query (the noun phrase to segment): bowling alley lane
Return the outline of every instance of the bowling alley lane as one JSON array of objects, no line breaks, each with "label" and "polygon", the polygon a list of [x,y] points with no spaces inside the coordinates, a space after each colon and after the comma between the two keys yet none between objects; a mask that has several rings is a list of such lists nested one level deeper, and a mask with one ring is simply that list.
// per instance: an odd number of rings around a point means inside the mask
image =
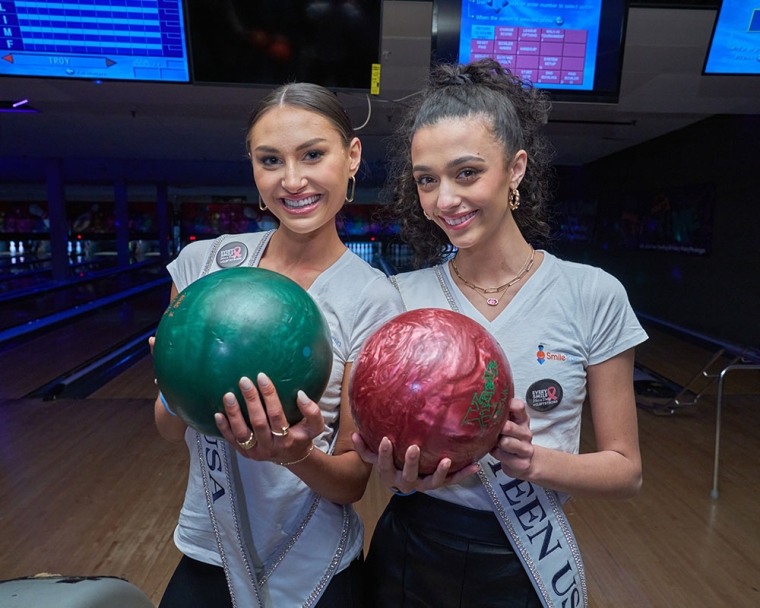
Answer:
[{"label": "bowling alley lane", "polygon": [[[0,386],[0,398],[13,399],[21,398],[48,384],[88,364],[92,364],[126,342],[144,336],[155,328],[168,303],[170,282],[164,282],[146,291],[138,292],[124,299],[113,297],[120,292],[112,293],[113,301],[107,304],[97,305],[85,314],[72,317],[23,337],[8,340],[0,345],[0,368],[2,375]],[[147,353],[147,337],[143,337],[144,349]]]},{"label": "bowling alley lane", "polygon": [[[21,262],[13,258],[9,261],[0,257],[0,297],[11,296],[23,290],[33,290],[44,288],[53,281],[52,258],[48,257]],[[82,276],[116,267],[117,261],[112,258],[105,257],[69,263],[73,274]]]},{"label": "bowling alley lane", "polygon": [[[165,264],[155,260],[132,265],[128,269],[89,267],[80,269],[69,281],[61,282],[46,280],[27,288],[14,289],[0,294],[0,340],[4,331],[12,328],[34,323],[44,317],[76,308],[106,297],[131,289],[137,289],[155,281],[169,281],[164,269]],[[0,281],[1,286],[5,281]]]}]

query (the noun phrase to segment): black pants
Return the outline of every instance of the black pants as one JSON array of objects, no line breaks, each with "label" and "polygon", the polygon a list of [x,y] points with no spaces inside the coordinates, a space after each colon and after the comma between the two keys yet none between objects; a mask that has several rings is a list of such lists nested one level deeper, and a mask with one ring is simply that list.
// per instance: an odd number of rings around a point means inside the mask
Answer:
[{"label": "black pants", "polygon": [[[186,556],[183,556],[173,575],[161,600],[158,608],[232,608],[232,603],[223,568],[194,560]],[[351,566],[334,575],[315,608],[362,608],[362,559],[355,559]],[[281,608],[292,608],[286,605]],[[250,608],[244,606],[238,608]]]},{"label": "black pants", "polygon": [[375,608],[541,608],[541,602],[528,576],[493,513],[471,509],[418,493],[407,497],[394,496],[379,521],[374,533],[365,565],[365,606]]}]

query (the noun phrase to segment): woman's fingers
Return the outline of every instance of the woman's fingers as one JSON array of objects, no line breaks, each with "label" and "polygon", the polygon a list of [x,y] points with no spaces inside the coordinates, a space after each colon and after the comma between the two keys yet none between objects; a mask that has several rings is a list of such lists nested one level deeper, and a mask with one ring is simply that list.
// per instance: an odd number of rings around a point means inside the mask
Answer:
[{"label": "woman's fingers", "polygon": [[378,461],[378,454],[370,450],[358,432],[353,432],[351,437],[355,450],[363,461],[370,464],[377,465]]},{"label": "woman's fingers", "polygon": [[384,437],[381,441],[378,447],[377,462],[377,469],[384,484],[389,487],[394,487],[401,479],[401,472],[395,467],[393,456],[393,446],[388,438]]},{"label": "woman's fingers", "polygon": [[234,393],[229,392],[224,395],[223,400],[227,423],[236,441],[244,441],[249,437],[250,429],[243,415],[236,397]]},{"label": "woman's fingers", "polygon": [[231,392],[226,394],[223,398],[226,416],[220,413],[215,414],[215,420],[217,427],[226,441],[233,446],[246,457],[251,457],[248,451],[254,449],[257,443],[257,437],[245,421],[234,393]]},{"label": "woman's fingers", "polygon": [[325,425],[324,419],[318,404],[309,398],[304,392],[299,390],[297,394],[297,404],[300,411],[304,417],[304,422],[309,431],[310,437],[316,437],[324,431]]},{"label": "woman's fingers", "polygon": [[257,383],[266,407],[266,414],[269,420],[270,432],[274,437],[284,437],[288,435],[289,429],[289,424],[284,413],[281,402],[274,386],[269,378],[263,373],[257,374]]},{"label": "woman's fingers", "polygon": [[529,416],[526,405],[521,399],[513,398],[509,405],[509,412],[508,419],[514,422],[515,424],[523,426],[529,426]]},{"label": "woman's fingers", "polygon": [[422,478],[418,488],[419,490],[424,491],[439,488],[446,484],[448,473],[451,466],[451,460],[448,458],[442,458],[435,470],[432,474]]},{"label": "woman's fingers", "polygon": [[216,413],[214,417],[217,427],[220,431],[225,440],[232,445],[236,445],[237,441],[226,416],[220,413]]},{"label": "woman's fingers", "polygon": [[419,477],[420,448],[416,445],[410,445],[406,450],[404,465],[402,471],[401,478],[404,483],[405,487],[413,486],[415,490]]}]

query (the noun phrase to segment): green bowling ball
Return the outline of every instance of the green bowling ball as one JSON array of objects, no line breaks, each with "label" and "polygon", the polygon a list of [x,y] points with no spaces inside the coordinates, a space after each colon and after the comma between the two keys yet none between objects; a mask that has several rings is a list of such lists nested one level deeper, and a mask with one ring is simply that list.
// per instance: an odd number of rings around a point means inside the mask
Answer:
[{"label": "green bowling ball", "polygon": [[265,372],[276,388],[289,424],[294,424],[303,418],[297,404],[297,392],[302,389],[314,402],[320,399],[328,383],[332,367],[332,348],[328,325],[318,306],[305,290],[292,280],[278,273],[261,268],[241,267],[220,270],[198,279],[177,295],[165,312],[157,328],[153,354],[156,380],[169,408],[191,427],[206,435],[222,437],[213,418],[216,412],[223,412],[223,395],[230,391],[235,393],[247,421],[249,417],[237,383],[242,376],[248,376],[255,384],[258,373]]}]

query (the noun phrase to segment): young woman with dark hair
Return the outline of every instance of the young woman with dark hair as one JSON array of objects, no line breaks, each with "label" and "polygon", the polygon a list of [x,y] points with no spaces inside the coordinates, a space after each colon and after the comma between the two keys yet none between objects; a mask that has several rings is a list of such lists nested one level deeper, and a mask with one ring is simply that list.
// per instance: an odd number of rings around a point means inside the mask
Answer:
[{"label": "young woman with dark hair", "polygon": [[[296,606],[361,607],[361,560],[364,526],[350,505],[363,495],[371,468],[355,452],[350,438],[354,425],[348,408],[347,385],[352,362],[366,337],[380,324],[402,310],[400,298],[383,274],[349,251],[338,236],[335,217],[346,201],[353,199],[362,146],[335,94],[319,86],[301,83],[285,85],[271,92],[251,115],[246,140],[262,208],[268,208],[279,221],[279,228],[265,232],[222,236],[212,241],[191,243],[168,268],[173,279],[172,297],[202,275],[234,265],[258,266],[286,275],[307,290],[320,307],[329,325],[333,347],[332,376],[319,404],[300,392],[298,402],[305,419],[289,428],[273,383],[261,373],[256,378],[260,393],[250,378],[242,378],[239,385],[246,404],[238,404],[232,392],[224,396],[225,416],[217,413],[217,424],[226,441],[199,434],[173,415],[158,396],[154,410],[159,432],[170,441],[186,442],[190,452],[189,482],[174,539],[183,556],[160,604],[161,608],[204,608],[236,605],[251,608]],[[240,407],[247,407],[252,426],[242,417]],[[223,255],[234,249],[239,255]]]},{"label": "young woman with dark hair", "polygon": [[[408,309],[432,307],[453,309],[478,321],[496,337],[509,357],[516,393],[498,443],[486,457],[458,472],[449,473],[450,460],[443,457],[433,475],[418,476],[419,448],[411,445],[401,471],[393,465],[391,441],[383,438],[377,454],[370,452],[357,433],[352,436],[362,458],[375,464],[384,483],[396,492],[375,529],[366,564],[367,605],[388,608],[419,606],[478,607],[582,606],[587,598],[582,561],[560,504],[571,495],[630,497],[638,491],[642,480],[633,385],[634,346],[647,339],[630,306],[623,286],[603,270],[558,259],[547,251],[533,248],[549,236],[548,209],[551,185],[551,149],[542,132],[550,110],[548,97],[488,58],[468,65],[441,65],[433,70],[428,84],[396,135],[389,189],[393,211],[421,269],[393,277]],[[579,454],[581,409],[588,399],[597,443],[595,452]]]}]

